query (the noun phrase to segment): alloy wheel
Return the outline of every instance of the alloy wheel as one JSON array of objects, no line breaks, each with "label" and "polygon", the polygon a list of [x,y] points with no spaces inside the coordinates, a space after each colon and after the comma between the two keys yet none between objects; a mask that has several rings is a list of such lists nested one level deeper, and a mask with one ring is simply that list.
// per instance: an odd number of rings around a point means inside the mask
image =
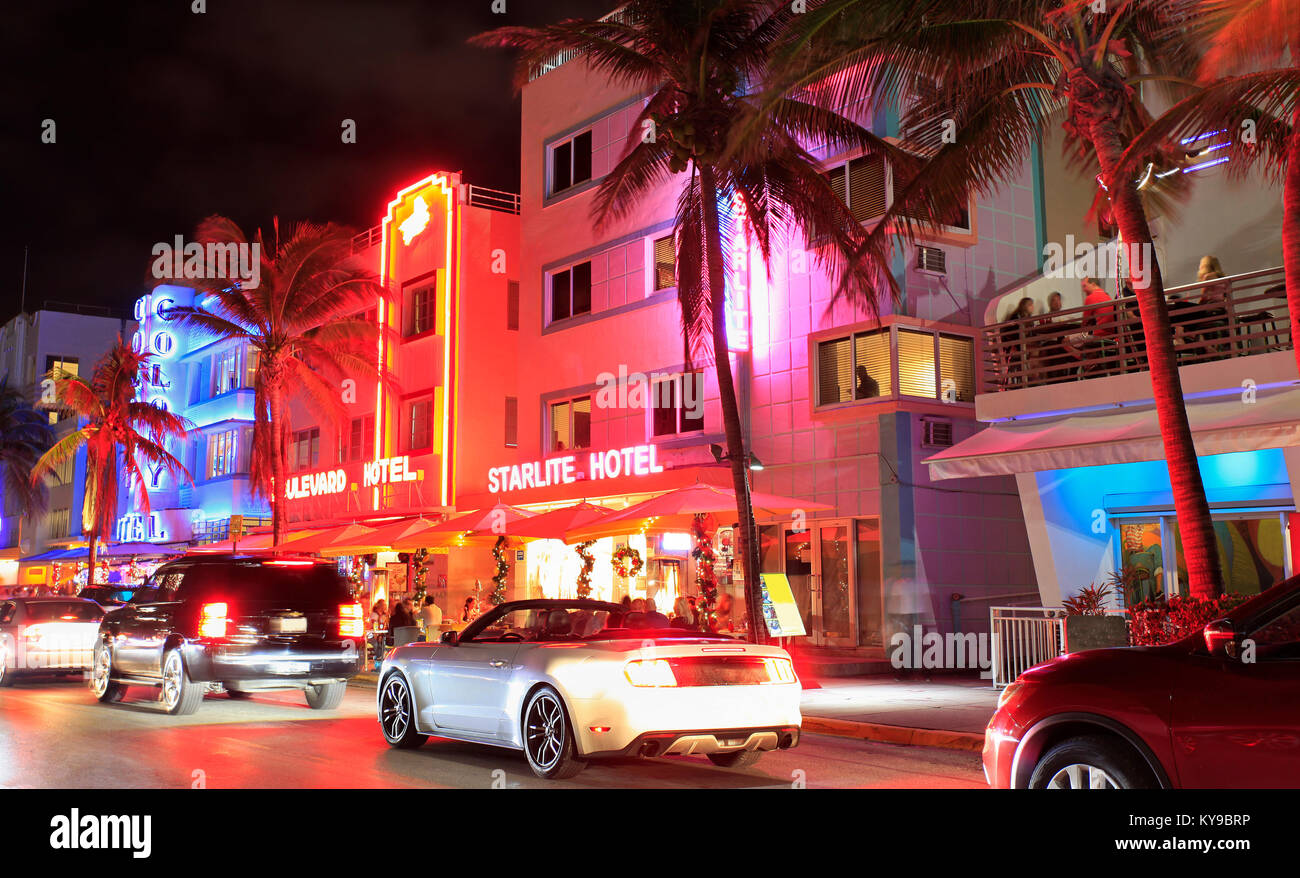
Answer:
[{"label": "alloy wheel", "polygon": [[102,645],[95,650],[91,679],[92,692],[97,697],[102,697],[108,689],[111,669],[111,659],[107,649]]},{"label": "alloy wheel", "polygon": [[1080,763],[1075,763],[1063,767],[1053,775],[1047,786],[1048,789],[1118,789],[1119,785],[1106,771],[1096,766]]},{"label": "alloy wheel", "polygon": [[164,666],[162,690],[162,699],[164,704],[169,710],[175,707],[180,699],[183,669],[180,654],[172,651],[168,656]]},{"label": "alloy wheel", "polygon": [[391,741],[398,741],[405,735],[410,723],[410,696],[402,677],[395,676],[386,684],[381,706],[381,719],[386,737]]},{"label": "alloy wheel", "polygon": [[563,711],[556,698],[548,693],[541,693],[531,704],[526,723],[526,745],[532,761],[543,771],[551,769],[559,759],[563,749],[565,732]]}]

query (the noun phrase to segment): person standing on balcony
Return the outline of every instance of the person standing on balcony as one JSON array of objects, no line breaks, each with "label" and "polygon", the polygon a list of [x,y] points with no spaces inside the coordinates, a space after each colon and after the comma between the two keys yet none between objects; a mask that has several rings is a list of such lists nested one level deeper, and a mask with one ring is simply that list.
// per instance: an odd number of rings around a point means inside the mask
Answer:
[{"label": "person standing on balcony", "polygon": [[1034,299],[1025,296],[1019,302],[1013,312],[1007,317],[1001,331],[1006,368],[1006,382],[1011,385],[1013,376],[1023,376],[1028,370],[1029,365],[1025,342],[1030,330],[1028,319],[1033,317],[1036,309]]},{"label": "person standing on balcony", "polygon": [[1201,339],[1206,342],[1227,338],[1227,307],[1231,292],[1231,283],[1225,280],[1219,283],[1212,282],[1226,277],[1217,256],[1207,254],[1201,258],[1198,268],[1197,281],[1203,285],[1199,302],[1203,308],[1200,318],[1207,329],[1201,333]]}]

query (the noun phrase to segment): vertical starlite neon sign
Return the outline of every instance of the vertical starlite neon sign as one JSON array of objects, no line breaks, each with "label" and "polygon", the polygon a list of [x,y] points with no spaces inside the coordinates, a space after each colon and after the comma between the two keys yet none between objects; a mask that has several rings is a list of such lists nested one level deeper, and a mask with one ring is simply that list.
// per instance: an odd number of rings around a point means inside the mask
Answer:
[{"label": "vertical starlite neon sign", "polygon": [[[439,171],[401,190],[390,203],[382,224],[379,281],[387,288],[396,273],[398,258],[406,249],[426,243],[430,232],[440,220],[444,223],[444,253],[436,290],[441,303],[441,327],[444,335],[442,385],[434,394],[435,415],[440,415],[434,450],[439,454],[441,467],[440,489],[442,505],[450,505],[454,497],[453,443],[451,436],[451,415],[455,400],[458,331],[457,314],[459,291],[458,241],[459,219],[456,184],[451,174]],[[387,302],[381,298],[378,308],[380,335],[378,350],[380,377],[376,387],[375,449],[379,458],[394,450],[385,444],[386,407],[387,401],[384,389],[390,356],[387,326],[389,320]],[[373,508],[380,509],[380,494],[377,486],[372,493]]]},{"label": "vertical starlite neon sign", "polygon": [[751,266],[751,242],[748,228],[746,208],[742,197],[737,193],[732,195],[730,207],[735,232],[730,243],[730,271],[726,281],[724,309],[728,350],[737,353],[749,351],[751,346],[749,321]]}]

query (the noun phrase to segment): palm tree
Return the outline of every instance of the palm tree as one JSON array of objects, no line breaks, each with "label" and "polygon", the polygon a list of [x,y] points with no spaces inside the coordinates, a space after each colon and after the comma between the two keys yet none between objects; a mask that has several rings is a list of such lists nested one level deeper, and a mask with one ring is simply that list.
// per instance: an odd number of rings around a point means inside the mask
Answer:
[{"label": "palm tree", "polygon": [[[769,75],[769,62],[795,17],[786,3],[769,0],[632,0],[604,20],[570,20],[539,28],[504,27],[474,38],[478,45],[519,49],[517,81],[521,86],[558,52],[571,52],[598,72],[649,95],[635,128],[655,133],[632,144],[598,188],[591,211],[597,229],[630,215],[644,198],[666,183],[680,187],[675,226],[677,292],[688,359],[713,357],[741,534],[738,541],[753,637],[765,636],[744,436],[726,338],[725,299],[727,242],[748,229],[767,261],[773,248],[797,231],[826,244],[813,250],[816,259],[874,309],[880,295],[896,290],[883,244],[876,248],[876,259],[860,259],[850,267],[846,257],[864,245],[863,230],[824,177],[807,143],[826,144],[830,153],[855,148],[897,163],[911,160],[849,118],[821,104],[810,91],[789,95],[760,110],[758,86]],[[744,229],[737,221],[736,203],[743,205]]]},{"label": "palm tree", "polygon": [[[1138,92],[1143,83],[1170,80],[1185,82],[1196,66],[1197,47],[1194,36],[1199,4],[1188,0],[1004,0],[831,0],[804,21],[807,58],[795,60],[804,78],[843,71],[832,83],[840,101],[864,94],[889,94],[909,102],[902,124],[903,136],[917,151],[931,157],[924,171],[905,184],[885,218],[913,225],[908,215],[917,204],[954,203],[971,191],[990,195],[1010,173],[1021,168],[1048,124],[1059,115],[1075,159],[1103,182],[1109,197],[1109,209],[1124,241],[1155,253],[1143,198],[1127,169],[1133,160],[1125,151],[1151,121]],[[1157,411],[1193,595],[1208,596],[1223,593],[1218,551],[1182,393],[1159,266],[1153,258],[1132,268]],[[880,222],[868,238],[887,236],[893,223]],[[867,258],[874,256],[870,242],[864,248]]]},{"label": "palm tree", "polygon": [[[257,353],[254,424],[250,472],[252,489],[271,503],[275,546],[281,542],[284,530],[283,494],[286,483],[289,426],[288,395],[301,391],[308,406],[327,423],[338,424],[344,415],[343,380],[376,375],[378,327],[354,314],[386,293],[372,272],[350,264],[352,232],[334,224],[298,223],[288,238],[281,240],[276,220],[274,240],[268,245],[259,229],[254,239],[261,253],[260,285],[251,289],[233,285],[212,265],[207,277],[223,279],[201,283],[196,289],[197,306],[175,307],[166,316],[207,336],[244,343]],[[214,215],[200,223],[195,238],[209,252],[208,244],[249,246],[248,238],[232,220]]]},{"label": "palm tree", "polygon": [[163,467],[170,473],[190,481],[190,475],[181,462],[166,449],[167,441],[183,439],[191,425],[187,420],[160,407],[137,400],[136,382],[153,355],[136,351],[119,337],[107,354],[97,363],[89,381],[76,375],[55,378],[58,404],[79,418],[79,426],[55,443],[34,465],[30,479],[33,485],[58,466],[74,458],[80,448],[86,447],[86,479],[82,510],[82,527],[89,540],[89,582],[93,584],[98,541],[111,533],[117,511],[120,482],[119,459],[133,489],[138,492],[143,511],[149,512],[148,480],[141,462],[151,469]]},{"label": "palm tree", "polygon": [[1208,45],[1197,74],[1203,87],[1173,106],[1151,125],[1131,150],[1223,129],[1228,140],[1229,171],[1239,178],[1254,169],[1263,169],[1270,177],[1281,178],[1283,185],[1282,246],[1293,350],[1300,370],[1300,347],[1293,343],[1300,335],[1300,3],[1295,0],[1213,0],[1207,4],[1200,34]]},{"label": "palm tree", "polygon": [[34,481],[31,476],[39,459],[54,443],[54,436],[45,413],[37,410],[21,392],[9,386],[7,374],[0,382],[0,482],[3,486],[4,497],[15,502],[17,514],[24,518],[44,510],[47,498],[44,482]]}]

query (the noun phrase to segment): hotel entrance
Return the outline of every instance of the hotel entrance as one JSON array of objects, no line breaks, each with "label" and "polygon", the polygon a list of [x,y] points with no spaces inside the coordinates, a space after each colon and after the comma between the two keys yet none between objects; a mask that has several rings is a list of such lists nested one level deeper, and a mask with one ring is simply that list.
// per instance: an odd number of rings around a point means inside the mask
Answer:
[{"label": "hotel entrance", "polygon": [[762,573],[786,573],[812,645],[834,647],[880,647],[883,643],[883,616],[880,538],[880,525],[878,519],[835,519],[809,522],[801,529],[790,523],[760,526],[760,556]]}]

